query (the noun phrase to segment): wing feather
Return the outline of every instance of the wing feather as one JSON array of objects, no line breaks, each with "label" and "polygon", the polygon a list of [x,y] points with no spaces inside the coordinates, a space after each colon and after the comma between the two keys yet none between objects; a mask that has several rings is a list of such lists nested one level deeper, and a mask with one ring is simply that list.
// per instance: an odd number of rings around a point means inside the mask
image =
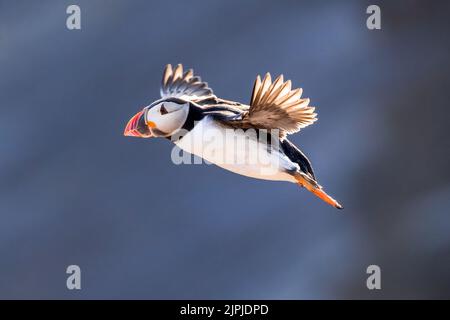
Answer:
[{"label": "wing feather", "polygon": [[250,104],[252,105],[256,105],[260,104],[260,100],[262,99],[264,92],[266,92],[269,87],[271,83],[271,77],[269,73],[266,73],[266,74],[261,84],[258,89],[258,93],[256,95],[255,101]]},{"label": "wing feather", "polygon": [[191,101],[197,101],[209,98],[215,97],[211,88],[209,88],[207,83],[202,81],[200,77],[194,75],[192,68],[184,72],[183,71],[183,67],[180,63],[174,68],[169,63],[164,69],[160,93],[162,98],[171,98],[169,97],[179,98]]},{"label": "wing feather", "polygon": [[272,82],[270,73],[266,73],[262,81],[260,76],[258,75],[255,81],[249,110],[242,115],[241,126],[252,126],[256,128],[273,129],[281,129],[282,135],[296,132],[305,127],[317,121],[317,115],[314,111],[314,107],[309,106],[310,98],[301,98],[303,92],[302,88],[294,89],[291,88],[292,85],[290,80],[284,81],[283,75],[279,76]]},{"label": "wing feather", "polygon": [[259,75],[258,75],[255,81],[252,93],[251,102],[252,105],[256,99],[256,98],[261,86],[261,79]]}]

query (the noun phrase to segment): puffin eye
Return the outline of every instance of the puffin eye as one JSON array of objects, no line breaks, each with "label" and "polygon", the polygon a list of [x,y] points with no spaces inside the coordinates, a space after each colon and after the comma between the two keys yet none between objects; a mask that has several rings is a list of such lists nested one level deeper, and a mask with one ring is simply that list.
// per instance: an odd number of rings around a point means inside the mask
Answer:
[{"label": "puffin eye", "polygon": [[162,104],[160,110],[161,115],[167,114],[168,112],[164,105],[165,104]]}]

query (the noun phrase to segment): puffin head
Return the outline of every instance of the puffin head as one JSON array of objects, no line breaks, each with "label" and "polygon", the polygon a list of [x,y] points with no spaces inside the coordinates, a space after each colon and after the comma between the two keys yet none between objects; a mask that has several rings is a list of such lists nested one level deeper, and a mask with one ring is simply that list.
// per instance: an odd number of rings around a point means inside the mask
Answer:
[{"label": "puffin head", "polygon": [[128,122],[125,128],[124,133],[125,136],[139,137],[143,138],[156,137],[169,137],[182,128],[187,118],[189,111],[189,102],[180,99],[170,98],[172,99],[159,100],[144,108],[132,117]]}]

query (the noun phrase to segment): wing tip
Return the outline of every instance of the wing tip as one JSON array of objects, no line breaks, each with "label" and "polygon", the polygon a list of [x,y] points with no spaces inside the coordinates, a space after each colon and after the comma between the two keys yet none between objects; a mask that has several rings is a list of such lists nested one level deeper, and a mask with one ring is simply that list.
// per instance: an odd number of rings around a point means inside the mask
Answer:
[{"label": "wing tip", "polygon": [[202,81],[200,77],[194,75],[194,70],[191,68],[183,72],[184,68],[182,63],[178,63],[174,68],[171,64],[167,64],[164,69],[160,93],[162,98],[171,97],[186,97],[191,100],[202,99],[207,97],[214,96],[213,90],[209,87],[207,83]]},{"label": "wing tip", "polygon": [[[272,112],[278,116],[280,123],[278,123],[280,129],[290,134],[299,131],[299,130],[312,124],[318,120],[317,113],[314,113],[316,107],[309,107],[310,98],[301,98],[303,92],[303,88],[292,88],[292,82],[290,79],[284,80],[284,74],[278,75],[273,82],[270,72],[266,72],[262,80],[260,75],[257,75],[254,84],[250,104],[250,109],[248,115],[250,122],[252,117],[261,117],[260,112]],[[282,119],[288,117],[290,121],[282,121],[280,111],[284,111]],[[260,119],[254,123],[260,123]]]}]

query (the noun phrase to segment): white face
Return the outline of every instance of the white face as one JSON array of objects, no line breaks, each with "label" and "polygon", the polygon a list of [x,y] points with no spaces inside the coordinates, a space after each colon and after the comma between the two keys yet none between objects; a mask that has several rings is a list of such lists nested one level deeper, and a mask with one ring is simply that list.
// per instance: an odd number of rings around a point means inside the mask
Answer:
[{"label": "white face", "polygon": [[181,129],[187,118],[189,110],[189,103],[181,104],[173,102],[162,102],[150,108],[146,113],[146,121],[149,128],[155,136],[169,136],[173,134],[178,130]]}]

